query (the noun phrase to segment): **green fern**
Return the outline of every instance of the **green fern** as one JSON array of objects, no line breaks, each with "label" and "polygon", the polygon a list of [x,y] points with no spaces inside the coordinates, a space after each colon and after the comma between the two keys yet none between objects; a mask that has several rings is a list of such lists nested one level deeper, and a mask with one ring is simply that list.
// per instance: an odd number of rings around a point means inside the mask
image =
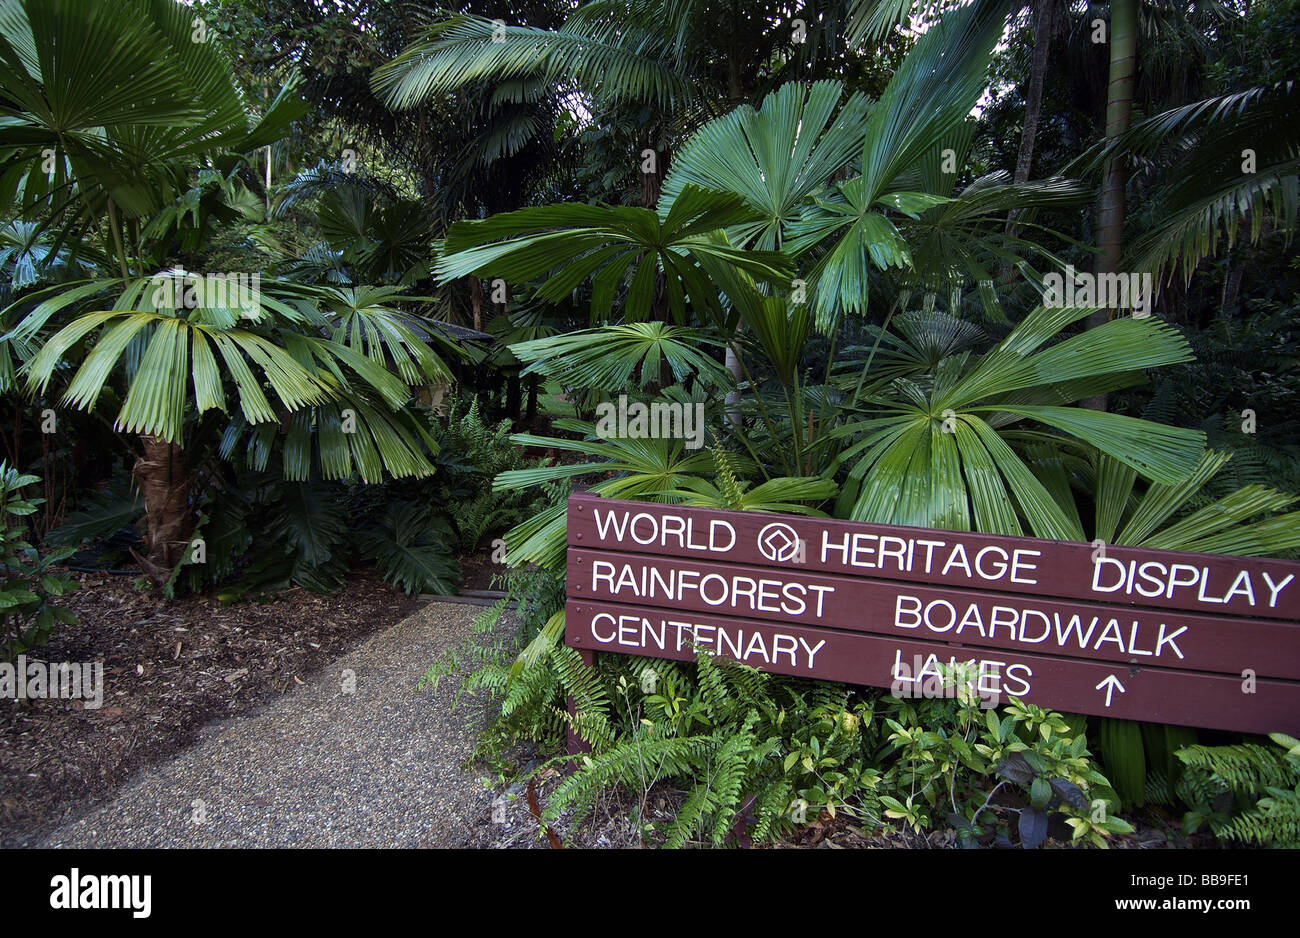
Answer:
[{"label": "green fern", "polygon": [[1238,840],[1285,848],[1300,848],[1300,782],[1294,790],[1281,788],[1268,787],[1269,796],[1260,798],[1253,810],[1233,819],[1221,828],[1222,836]]},{"label": "green fern", "polygon": [[1206,823],[1217,837],[1271,846],[1300,848],[1300,743],[1282,734],[1271,734],[1274,741],[1288,748],[1279,749],[1254,743],[1212,747],[1193,746],[1178,750],[1176,755],[1187,767],[1178,786],[1180,796],[1193,808],[1184,816],[1184,827],[1189,833]]},{"label": "green fern", "polygon": [[1235,792],[1250,795],[1270,786],[1289,785],[1294,777],[1295,768],[1282,751],[1253,743],[1211,747],[1197,745],[1178,750],[1177,756],[1189,769],[1200,770]]},{"label": "green fern", "polygon": [[714,448],[717,487],[724,499],[724,508],[731,510],[743,510],[745,506],[743,488],[738,479],[727,455],[721,448]]},{"label": "green fern", "polygon": [[707,756],[714,743],[712,735],[681,738],[647,735],[631,738],[606,752],[579,757],[577,771],[560,783],[552,794],[544,814],[545,819],[554,820],[567,811],[571,812],[574,823],[580,823],[600,795],[617,786],[644,790],[647,781],[669,776],[690,774]]}]

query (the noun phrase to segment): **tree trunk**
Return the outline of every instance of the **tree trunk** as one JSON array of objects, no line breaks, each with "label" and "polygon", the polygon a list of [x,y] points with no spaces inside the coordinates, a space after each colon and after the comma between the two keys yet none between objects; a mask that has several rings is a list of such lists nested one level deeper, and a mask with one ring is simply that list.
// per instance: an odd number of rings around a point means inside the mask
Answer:
[{"label": "tree trunk", "polygon": [[[1031,7],[1034,19],[1034,44],[1029,81],[1026,90],[1026,108],[1019,151],[1013,181],[1017,184],[1027,182],[1031,172],[1037,129],[1041,112],[1042,96],[1056,14],[1057,0],[1032,0]],[[999,268],[999,283],[1010,284],[1014,275],[1014,266],[1004,261]],[[1007,236],[1013,236],[1021,210],[1013,209],[1008,214],[1005,232]]]},{"label": "tree trunk", "polygon": [[[1138,22],[1138,0],[1112,0],[1110,8],[1111,16],[1109,27],[1110,60],[1105,133],[1107,141],[1113,140],[1129,130],[1134,87]],[[1123,156],[1115,155],[1106,163],[1102,189],[1099,232],[1098,238],[1100,253],[1094,268],[1096,273],[1119,272],[1123,249],[1123,226],[1126,202],[1127,164]],[[1103,394],[1084,399],[1083,406],[1098,410],[1106,410],[1107,396]],[[1103,307],[1087,318],[1091,328],[1103,324],[1110,318],[1108,310]]]},{"label": "tree trunk", "polygon": [[642,172],[642,180],[640,202],[641,207],[649,209],[655,209],[660,196],[663,177],[660,155],[655,150],[655,172]]},{"label": "tree trunk", "polygon": [[[1031,171],[1038,124],[1040,120],[1043,89],[1048,62],[1055,17],[1055,0],[1034,0],[1033,11],[1035,28],[1033,53],[1030,77],[1026,93],[1026,109],[1014,180],[1018,184],[1028,181]],[[1016,210],[1012,212],[1012,219],[1020,213]]]},{"label": "tree trunk", "polygon": [[1224,282],[1221,300],[1221,309],[1226,310],[1236,307],[1238,303],[1245,270],[1245,262],[1243,261],[1230,268]]},{"label": "tree trunk", "polygon": [[146,573],[157,586],[165,583],[188,549],[193,532],[193,516],[189,500],[191,480],[184,451],[180,446],[153,436],[143,436],[143,454],[136,460],[133,472],[145,500],[146,538],[146,555],[137,557]]},{"label": "tree trunk", "polygon": [[[728,92],[729,102],[733,110],[743,102],[744,92],[741,74],[739,40],[740,29],[732,30],[730,38],[731,53],[728,59]],[[735,338],[727,344],[725,352],[725,364],[737,383],[744,381],[744,364],[738,350],[739,335],[744,323],[738,319]],[[726,419],[736,433],[743,431],[743,420],[740,408],[742,396],[738,389],[728,393],[724,399]],[[732,2],[732,18],[736,18],[741,14],[736,3]],[[758,394],[758,388],[751,388],[751,393]],[[781,247],[778,239],[777,248]]]},{"label": "tree trunk", "polygon": [[537,374],[533,373],[528,376],[528,380],[527,387],[528,391],[525,417],[531,429],[536,418],[537,412],[539,385],[539,378]]},{"label": "tree trunk", "polygon": [[482,309],[484,297],[483,293],[482,282],[477,276],[470,275],[471,299],[473,313],[473,328],[478,331],[482,331]]},{"label": "tree trunk", "polygon": [[[740,390],[733,390],[726,395],[725,401],[727,418],[734,430],[738,431],[742,430],[742,416],[740,411],[741,395]],[[744,380],[743,364],[733,342],[726,346],[725,360],[726,366],[738,384]],[[738,323],[737,328],[738,335],[740,327]]]},{"label": "tree trunk", "polygon": [[519,420],[521,410],[522,386],[518,370],[514,370],[507,378],[505,405],[506,415],[511,421]]}]

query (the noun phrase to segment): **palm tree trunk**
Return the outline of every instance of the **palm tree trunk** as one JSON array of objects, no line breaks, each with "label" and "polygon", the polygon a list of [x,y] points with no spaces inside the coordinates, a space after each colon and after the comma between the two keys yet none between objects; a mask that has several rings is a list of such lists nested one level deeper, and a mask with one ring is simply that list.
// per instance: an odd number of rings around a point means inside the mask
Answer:
[{"label": "palm tree trunk", "polygon": [[118,219],[115,205],[112,197],[108,195],[107,204],[108,220],[116,252],[120,270],[123,280],[129,279],[125,253],[121,233],[118,227]]},{"label": "palm tree trunk", "polygon": [[[1107,141],[1113,140],[1129,130],[1133,97],[1138,26],[1138,0],[1112,0],[1110,8],[1110,60],[1105,133]],[[1122,262],[1123,242],[1123,225],[1126,203],[1127,165],[1123,157],[1116,155],[1106,163],[1101,199],[1099,237],[1100,254],[1095,265],[1095,273],[1117,273]],[[1107,398],[1104,394],[1084,399],[1083,406],[1098,410],[1106,410]],[[1100,309],[1088,318],[1089,327],[1103,324],[1110,318],[1107,309]]]},{"label": "palm tree trunk", "polygon": [[1032,4],[1035,25],[1034,44],[1029,84],[1026,90],[1026,111],[1014,179],[1017,184],[1026,182],[1030,177],[1038,124],[1040,119],[1043,89],[1048,62],[1056,9],[1056,0],[1035,0]]},{"label": "palm tree trunk", "polygon": [[144,497],[146,525],[146,555],[138,558],[145,572],[156,585],[164,584],[189,547],[193,529],[193,515],[189,500],[191,481],[184,449],[155,436],[142,436],[143,452],[134,465],[133,472]]},{"label": "palm tree trunk", "polygon": [[642,172],[642,179],[640,201],[641,208],[655,209],[660,196],[663,178],[662,158],[656,152],[655,167],[655,172]]}]

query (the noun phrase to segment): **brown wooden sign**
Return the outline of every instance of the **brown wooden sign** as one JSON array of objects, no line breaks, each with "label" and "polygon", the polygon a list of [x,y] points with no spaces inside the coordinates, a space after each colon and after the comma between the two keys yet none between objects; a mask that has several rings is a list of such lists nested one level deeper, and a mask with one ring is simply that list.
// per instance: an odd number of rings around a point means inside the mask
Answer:
[{"label": "brown wooden sign", "polygon": [[1237,675],[1250,668],[1261,676],[1300,679],[1300,625],[1273,620],[1247,620],[1061,600],[1031,598],[991,592],[912,585],[898,582],[702,562],[694,560],[572,549],[568,553],[568,590],[570,597],[754,618],[884,634],[901,639],[942,641],[1097,660],[1137,663]]},{"label": "brown wooden sign", "polygon": [[1300,564],[1286,561],[1142,549],[840,521],[751,512],[731,512],[606,499],[579,494],[571,499],[568,515],[569,546],[734,563],[804,569],[918,583],[1087,600],[1144,607],[1190,610],[1212,614],[1300,620]]},{"label": "brown wooden sign", "polygon": [[566,643],[585,652],[601,650],[668,658],[691,658],[695,646],[778,673],[888,687],[906,696],[936,688],[943,665],[966,664],[966,681],[991,702],[1013,696],[1062,710],[1251,732],[1300,731],[1300,563],[1126,548],[643,503],[578,495],[569,500]]}]

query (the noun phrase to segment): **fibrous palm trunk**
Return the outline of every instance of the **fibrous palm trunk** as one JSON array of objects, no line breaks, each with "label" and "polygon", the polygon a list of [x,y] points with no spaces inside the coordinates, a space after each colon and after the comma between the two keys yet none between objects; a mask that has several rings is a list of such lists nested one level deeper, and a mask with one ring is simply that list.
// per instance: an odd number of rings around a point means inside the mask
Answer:
[{"label": "fibrous palm trunk", "polygon": [[155,436],[143,436],[142,440],[143,452],[134,465],[133,473],[144,497],[146,526],[146,554],[137,557],[147,575],[157,584],[164,584],[189,547],[193,531],[193,515],[189,501],[191,481],[184,449]]},{"label": "fibrous palm trunk", "polygon": [[[743,102],[743,92],[738,45],[738,31],[732,31],[732,52],[728,64],[728,87],[731,106],[736,108]],[[737,321],[736,338],[727,345],[725,352],[725,364],[738,385],[744,380],[744,363],[738,348],[738,335],[744,323]],[[743,428],[741,409],[741,394],[738,389],[728,393],[725,399],[725,411],[727,420],[735,432],[741,432]],[[737,12],[733,3],[733,15]],[[752,389],[756,394],[758,389]]]},{"label": "fibrous palm trunk", "polygon": [[478,331],[482,331],[483,322],[482,317],[482,310],[484,297],[481,280],[476,276],[470,276],[471,300],[473,315],[473,328]]}]

